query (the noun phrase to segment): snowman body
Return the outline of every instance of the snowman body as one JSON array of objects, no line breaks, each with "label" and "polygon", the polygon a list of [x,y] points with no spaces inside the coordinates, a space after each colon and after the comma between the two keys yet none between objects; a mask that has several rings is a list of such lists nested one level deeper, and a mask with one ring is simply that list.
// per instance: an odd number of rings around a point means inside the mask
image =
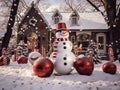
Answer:
[{"label": "snowman body", "polygon": [[70,52],[71,52],[73,44],[72,46],[72,43],[69,41],[62,41],[58,43],[58,47],[57,48],[58,52],[67,52],[65,51]]},{"label": "snowman body", "polygon": [[59,73],[60,74],[68,74],[74,69],[73,65],[75,60],[75,55],[71,52],[65,52],[61,53],[61,52],[57,54],[56,58],[55,67],[55,71]]},{"label": "snowman body", "polygon": [[[50,58],[52,60],[53,63],[55,62],[58,51],[58,49],[59,49],[59,51],[61,51],[60,49],[62,49],[62,52],[63,50],[66,50],[66,46],[69,47],[71,46],[72,49],[72,45],[71,42],[69,41],[69,38],[68,38],[69,37],[69,32],[66,32],[66,33],[62,31],[56,32],[55,36],[56,36],[56,38],[53,44],[53,51],[52,54],[50,55]],[[66,42],[65,41],[67,41],[68,43],[66,44]],[[65,48],[65,49],[62,48]],[[58,46],[58,45],[60,45]],[[63,45],[62,44],[63,44]],[[58,48],[59,47],[59,48]]]}]

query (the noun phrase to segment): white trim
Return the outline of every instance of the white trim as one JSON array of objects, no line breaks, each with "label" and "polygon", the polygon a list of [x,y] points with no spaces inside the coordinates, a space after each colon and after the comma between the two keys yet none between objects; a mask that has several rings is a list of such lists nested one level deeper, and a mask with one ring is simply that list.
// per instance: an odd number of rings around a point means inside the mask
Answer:
[{"label": "white trim", "polygon": [[83,34],[87,34],[91,35],[91,31],[78,31],[77,30],[76,35]]}]

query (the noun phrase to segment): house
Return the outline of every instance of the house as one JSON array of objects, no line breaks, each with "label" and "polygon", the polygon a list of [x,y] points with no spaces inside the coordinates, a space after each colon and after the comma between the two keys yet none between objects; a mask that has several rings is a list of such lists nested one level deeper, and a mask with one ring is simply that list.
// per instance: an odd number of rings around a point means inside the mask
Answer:
[{"label": "house", "polygon": [[83,53],[87,51],[86,50],[88,46],[90,41],[92,40],[96,42],[97,44],[97,48],[98,48],[100,53],[106,53],[107,48],[106,47],[107,43],[108,43],[107,41],[109,40],[108,35],[108,28],[107,24],[104,19],[100,12],[84,13],[80,13],[76,11],[70,12],[71,13],[65,12],[67,13],[59,12],[59,10],[57,10],[53,13],[46,12],[42,12],[42,13],[48,22],[51,28],[54,30],[56,29],[55,24],[59,22],[65,22],[67,26],[67,28],[71,31],[70,34],[70,39],[73,43],[74,44],[78,46],[78,48],[81,44],[82,46],[82,51],[79,52]]},{"label": "house", "polygon": [[38,47],[40,52],[42,53],[42,50],[45,49],[46,53],[48,52],[49,44],[49,29],[48,24],[46,20],[42,14],[37,6],[33,3],[31,5],[31,7],[30,7],[26,10],[25,14],[22,19],[18,26],[18,30],[17,41],[18,43],[22,40],[26,43],[30,51],[31,51],[35,48]]},{"label": "house", "polygon": [[[42,51],[42,47],[43,45],[46,49],[46,52],[48,52],[50,47],[49,46],[50,43],[51,45],[54,40],[54,35],[56,34],[51,32],[54,32],[56,28],[55,25],[59,22],[65,22],[67,26],[67,30],[68,28],[70,31],[70,40],[71,40],[73,44],[78,46],[78,48],[81,44],[82,46],[81,54],[83,51],[83,54],[86,50],[91,40],[95,41],[97,44],[97,48],[98,48],[100,53],[106,53],[106,47],[109,39],[108,36],[108,28],[107,24],[104,19],[100,12],[84,13],[80,13],[75,10],[72,12],[59,12],[59,10],[57,10],[54,12],[41,12],[37,6],[32,3],[31,7],[28,9],[24,17],[19,25],[18,32],[18,42],[22,39],[28,44],[29,48],[33,49],[32,48],[33,43],[37,43],[39,47],[40,51]],[[30,45],[31,43],[32,41],[32,45]]]}]

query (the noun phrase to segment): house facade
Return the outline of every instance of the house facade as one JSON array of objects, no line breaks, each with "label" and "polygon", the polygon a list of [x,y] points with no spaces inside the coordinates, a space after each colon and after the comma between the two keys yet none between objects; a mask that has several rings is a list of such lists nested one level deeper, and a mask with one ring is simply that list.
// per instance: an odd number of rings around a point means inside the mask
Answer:
[{"label": "house facade", "polygon": [[38,48],[41,53],[42,53],[42,50],[45,49],[45,52],[48,52],[49,44],[49,33],[48,24],[44,17],[37,6],[33,3],[32,2],[31,7],[28,8],[25,13],[21,21],[18,26],[18,31],[17,40],[18,44],[21,40],[25,41],[23,42],[26,43],[30,51],[34,50],[34,48]]},{"label": "house facade", "polygon": [[92,39],[97,45],[98,50],[99,48],[99,53],[106,53],[107,49],[106,47],[108,42],[107,41],[109,40],[108,35],[109,37],[108,32],[108,28],[107,24],[104,19],[100,12],[84,13],[78,13],[77,11],[69,12],[71,13],[65,12],[67,13],[63,12],[65,13],[61,12],[59,12],[59,10],[54,11],[56,12],[51,13],[43,12],[44,17],[46,18],[49,23],[50,27],[55,31],[56,27],[54,26],[59,22],[65,22],[67,26],[67,29],[71,30],[70,31],[70,39],[74,45],[76,45],[78,48],[81,47],[80,53],[85,53],[90,42]]},{"label": "house facade", "polygon": [[[28,45],[32,42],[33,45],[34,40],[36,41],[38,46],[39,46],[40,51],[42,51],[42,46],[45,46],[46,50],[46,52],[48,52],[50,47],[49,47],[53,42],[55,38],[55,33],[54,33],[56,29],[56,24],[60,22],[65,22],[67,26],[67,30],[68,28],[70,31],[70,39],[75,46],[80,47],[82,44],[82,49],[80,50],[81,54],[83,51],[83,54],[86,50],[88,46],[90,41],[92,40],[96,42],[98,48],[100,53],[106,53],[106,49],[108,39],[109,41],[108,34],[108,28],[107,24],[104,19],[100,12],[84,13],[80,13],[75,10],[72,12],[59,12],[59,10],[57,10],[54,12],[40,12],[39,8],[33,4],[32,5],[27,11],[27,12],[19,25],[18,32],[18,43],[22,38]],[[31,47],[28,48],[32,48],[32,45]]]}]

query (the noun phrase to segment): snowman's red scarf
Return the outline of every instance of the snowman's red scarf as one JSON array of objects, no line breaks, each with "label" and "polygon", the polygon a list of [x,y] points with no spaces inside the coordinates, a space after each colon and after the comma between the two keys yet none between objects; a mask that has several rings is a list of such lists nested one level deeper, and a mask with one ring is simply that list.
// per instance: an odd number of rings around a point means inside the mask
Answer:
[{"label": "snowman's red scarf", "polygon": [[56,38],[56,41],[69,41],[69,38]]},{"label": "snowman's red scarf", "polygon": [[69,41],[69,38],[56,38],[56,39],[53,46],[54,50],[53,51],[53,56],[51,57],[56,58],[57,52],[58,52],[57,47],[57,46],[60,40],[61,41]]}]

